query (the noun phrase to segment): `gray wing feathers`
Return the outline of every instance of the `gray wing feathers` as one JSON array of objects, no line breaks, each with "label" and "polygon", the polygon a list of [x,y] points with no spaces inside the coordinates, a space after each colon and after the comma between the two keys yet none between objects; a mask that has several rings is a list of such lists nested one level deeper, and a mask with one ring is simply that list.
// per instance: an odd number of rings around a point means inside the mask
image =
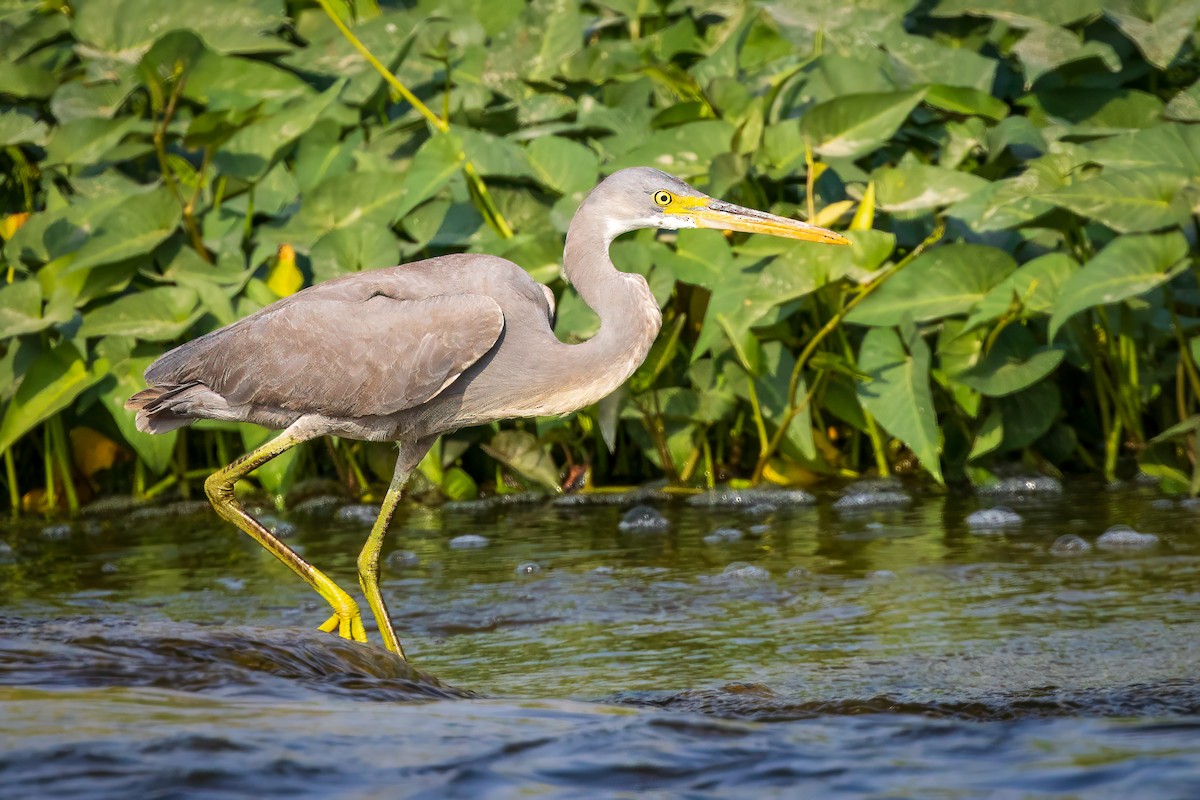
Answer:
[{"label": "gray wing feathers", "polygon": [[146,378],[152,384],[203,383],[233,406],[249,406],[344,418],[388,415],[420,404],[437,395],[494,346],[504,326],[504,317],[497,302],[486,295],[458,294],[399,300],[382,294],[365,299],[316,299],[274,307],[221,331],[175,350],[147,369]]}]

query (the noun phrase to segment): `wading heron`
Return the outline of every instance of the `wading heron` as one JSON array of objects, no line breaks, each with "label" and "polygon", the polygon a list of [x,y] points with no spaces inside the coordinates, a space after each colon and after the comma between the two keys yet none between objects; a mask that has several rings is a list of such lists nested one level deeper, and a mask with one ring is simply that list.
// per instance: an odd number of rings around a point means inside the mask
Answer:
[{"label": "wading heron", "polygon": [[283,431],[278,437],[211,475],[204,487],[218,513],[260,543],[304,579],[332,606],[334,613],[320,628],[363,643],[367,639],[358,606],[350,595],[257,522],[235,499],[235,482],[300,442],[326,435],[399,444],[394,475],[358,561],[359,580],[387,649],[404,657],[379,588],[378,567],[383,538],[411,472],[440,434],[507,418],[564,414],[593,404],[619,387],[643,361],[661,326],[660,309],[643,277],[618,271],[608,256],[609,245],[618,235],[640,228],[704,228],[761,233],[828,244],[849,244],[841,235],[812,225],[716,200],[658,169],[632,168],[613,173],[588,195],[573,218],[566,239],[562,272],[601,320],[600,332],[586,342],[566,345],[553,335],[554,295],[514,263],[486,254],[457,254],[336,278],[288,296],[237,322],[171,350],[145,370],[148,387],[126,401],[142,432],[161,433],[204,419],[246,422]]}]

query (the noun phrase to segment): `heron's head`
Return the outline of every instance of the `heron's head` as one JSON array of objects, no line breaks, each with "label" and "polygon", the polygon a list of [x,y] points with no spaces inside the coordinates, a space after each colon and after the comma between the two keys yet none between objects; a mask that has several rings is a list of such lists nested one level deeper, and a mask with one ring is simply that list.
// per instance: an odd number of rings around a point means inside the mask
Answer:
[{"label": "heron's head", "polygon": [[799,221],[739,206],[709,197],[678,178],[654,168],[640,167],[621,170],[612,174],[595,188],[585,203],[605,216],[609,223],[610,238],[625,232],[642,228],[656,228],[674,230],[686,228],[704,228],[767,234],[782,237],[831,244],[850,244],[849,240],[835,232]]}]

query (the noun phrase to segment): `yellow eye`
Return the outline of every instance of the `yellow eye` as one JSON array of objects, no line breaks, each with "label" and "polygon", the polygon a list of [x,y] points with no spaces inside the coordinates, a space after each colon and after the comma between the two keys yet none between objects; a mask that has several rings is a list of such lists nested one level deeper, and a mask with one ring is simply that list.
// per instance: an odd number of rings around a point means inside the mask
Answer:
[{"label": "yellow eye", "polygon": [[653,199],[656,204],[664,207],[670,204],[673,198],[671,194],[664,190],[659,190],[653,195]]}]

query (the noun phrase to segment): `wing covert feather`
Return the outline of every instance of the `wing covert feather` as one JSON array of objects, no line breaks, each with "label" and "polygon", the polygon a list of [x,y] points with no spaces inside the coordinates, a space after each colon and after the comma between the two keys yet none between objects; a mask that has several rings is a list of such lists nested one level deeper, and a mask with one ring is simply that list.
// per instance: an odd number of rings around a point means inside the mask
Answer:
[{"label": "wing covert feather", "polygon": [[438,394],[494,346],[504,326],[503,312],[493,298],[476,294],[441,295],[417,299],[398,299],[381,294],[362,300],[322,299],[284,305],[232,329],[185,363],[169,377],[172,383],[200,381],[224,397],[230,404],[259,406],[345,418],[387,415],[422,404]]}]

